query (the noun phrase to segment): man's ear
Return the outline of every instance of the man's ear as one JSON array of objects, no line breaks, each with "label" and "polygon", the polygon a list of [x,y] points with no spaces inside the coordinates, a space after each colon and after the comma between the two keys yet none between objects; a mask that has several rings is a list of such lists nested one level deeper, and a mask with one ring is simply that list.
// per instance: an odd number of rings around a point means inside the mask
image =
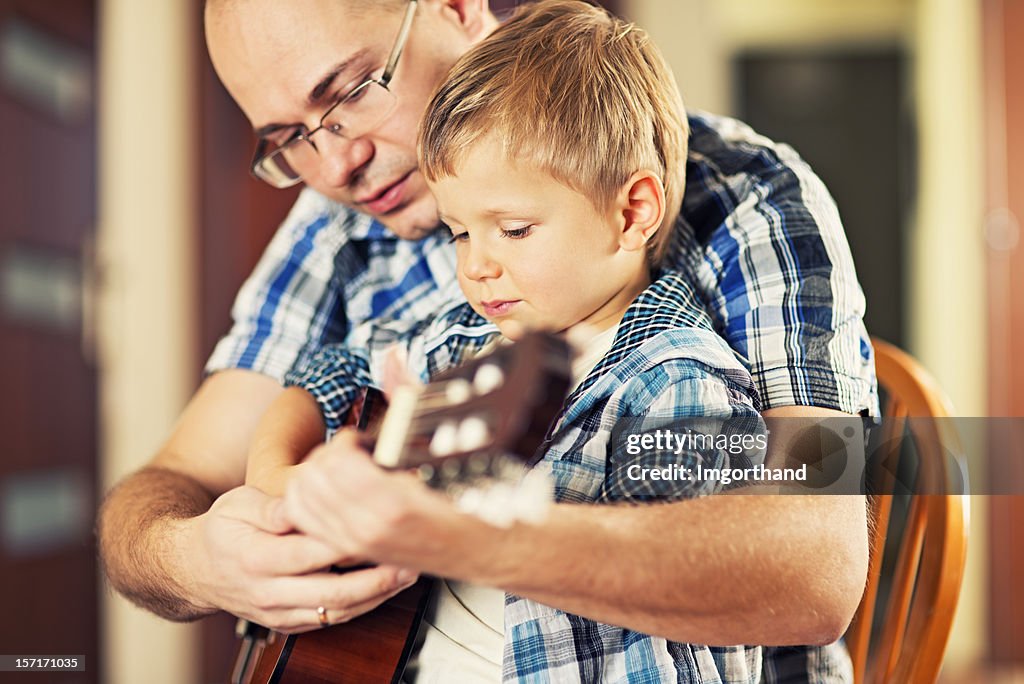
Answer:
[{"label": "man's ear", "polygon": [[442,13],[458,23],[469,39],[474,43],[486,37],[496,26],[496,22],[489,8],[489,0],[435,0],[442,5]]},{"label": "man's ear", "polygon": [[651,171],[642,170],[633,174],[624,185],[616,202],[616,211],[620,213],[622,221],[622,233],[620,237],[620,246],[627,251],[643,250],[659,228],[663,220],[665,212],[665,195],[663,186],[659,177]]}]

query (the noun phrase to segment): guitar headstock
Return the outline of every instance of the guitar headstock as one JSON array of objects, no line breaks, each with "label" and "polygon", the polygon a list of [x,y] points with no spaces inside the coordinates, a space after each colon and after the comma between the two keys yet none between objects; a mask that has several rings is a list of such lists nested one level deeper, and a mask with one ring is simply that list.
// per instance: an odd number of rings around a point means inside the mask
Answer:
[{"label": "guitar headstock", "polygon": [[376,440],[374,459],[385,468],[416,469],[426,482],[453,495],[460,506],[498,525],[511,516],[511,520],[534,517],[539,495],[550,500],[550,485],[536,473],[527,472],[542,456],[541,446],[565,399],[570,380],[570,347],[564,339],[547,333],[531,332],[515,343],[497,347],[493,352],[473,359],[438,376],[433,382],[423,386],[401,386],[393,393]]}]

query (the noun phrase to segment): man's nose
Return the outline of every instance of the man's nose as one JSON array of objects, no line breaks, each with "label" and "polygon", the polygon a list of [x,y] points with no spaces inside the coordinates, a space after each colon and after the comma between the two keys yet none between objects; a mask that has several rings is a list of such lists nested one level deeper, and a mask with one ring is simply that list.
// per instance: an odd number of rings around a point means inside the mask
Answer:
[{"label": "man's nose", "polygon": [[315,142],[319,156],[319,173],[322,180],[330,187],[341,188],[349,185],[356,174],[373,158],[374,148],[373,143],[364,138],[350,140],[322,129],[316,136]]},{"label": "man's nose", "polygon": [[502,270],[500,264],[492,258],[484,244],[475,243],[471,240],[467,246],[462,265],[463,275],[468,279],[476,281],[500,277]]}]

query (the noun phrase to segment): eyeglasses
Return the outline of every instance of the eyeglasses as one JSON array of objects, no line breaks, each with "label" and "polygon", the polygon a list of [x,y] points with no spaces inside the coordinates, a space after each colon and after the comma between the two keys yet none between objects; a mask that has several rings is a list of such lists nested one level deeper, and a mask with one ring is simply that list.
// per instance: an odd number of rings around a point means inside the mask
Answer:
[{"label": "eyeglasses", "polygon": [[319,153],[312,139],[315,134],[322,130],[353,141],[376,128],[394,109],[397,101],[389,86],[408,37],[418,0],[411,0],[380,78],[369,77],[331,105],[321,118],[318,127],[306,133],[299,133],[280,145],[264,138],[258,142],[251,166],[251,174],[277,188],[287,188],[301,182],[304,170],[314,169],[319,162]]}]

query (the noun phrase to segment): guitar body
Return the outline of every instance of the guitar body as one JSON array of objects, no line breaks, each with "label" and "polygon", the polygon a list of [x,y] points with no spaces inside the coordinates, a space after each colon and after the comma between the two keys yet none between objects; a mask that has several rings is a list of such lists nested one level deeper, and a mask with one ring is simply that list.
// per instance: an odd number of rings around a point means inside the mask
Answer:
[{"label": "guitar body", "polygon": [[268,641],[249,681],[276,684],[326,684],[330,683],[375,684],[399,683],[412,648],[419,624],[427,604],[432,580],[421,578],[417,583],[370,612],[345,623],[299,635],[274,634]]}]

